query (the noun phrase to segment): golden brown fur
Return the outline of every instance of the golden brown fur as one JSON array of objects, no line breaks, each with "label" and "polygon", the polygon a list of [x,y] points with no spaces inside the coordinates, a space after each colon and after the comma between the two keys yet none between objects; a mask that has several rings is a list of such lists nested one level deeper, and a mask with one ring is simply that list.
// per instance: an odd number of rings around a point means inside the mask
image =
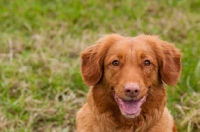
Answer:
[{"label": "golden brown fur", "polygon": [[[135,37],[125,37],[115,34],[110,34],[100,39],[96,43],[82,52],[82,63],[81,68],[83,79],[87,85],[92,86],[89,91],[86,104],[78,111],[76,120],[77,124],[77,132],[125,132],[123,131],[132,132],[176,132],[176,128],[174,124],[174,121],[170,113],[166,107],[166,94],[164,84],[175,85],[179,79],[181,68],[181,64],[180,60],[181,56],[180,52],[173,45],[159,39],[158,37],[149,35],[142,35]],[[134,95],[129,95],[133,87]],[[128,91],[124,89],[128,87]],[[131,102],[130,105],[126,102]],[[135,108],[135,111],[131,110]],[[139,103],[134,103],[134,101]]]}]

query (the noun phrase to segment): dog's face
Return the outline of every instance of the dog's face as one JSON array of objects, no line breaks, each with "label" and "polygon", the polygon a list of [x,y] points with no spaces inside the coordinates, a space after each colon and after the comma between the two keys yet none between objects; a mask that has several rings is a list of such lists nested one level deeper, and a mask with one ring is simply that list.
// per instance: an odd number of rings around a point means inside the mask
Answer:
[{"label": "dog's face", "polygon": [[132,38],[124,37],[117,35],[109,35],[104,38],[99,40],[95,45],[85,50],[82,54],[82,72],[83,78],[88,85],[93,85],[106,83],[109,86],[108,89],[113,91],[113,97],[117,103],[122,114],[127,117],[133,118],[139,115],[141,111],[142,106],[146,100],[150,89],[158,85],[162,84],[162,80],[169,85],[173,85],[177,83],[180,73],[181,68],[180,59],[180,52],[172,45],[165,42],[154,36],[149,36],[143,35],[136,37]]},{"label": "dog's face", "polygon": [[124,40],[119,41],[115,44],[109,47],[104,60],[104,76],[106,80],[110,85],[114,95],[115,99],[118,104],[121,111],[123,115],[130,117],[134,117],[139,114],[141,109],[141,105],[145,102],[148,91],[151,87],[152,84],[158,84],[159,79],[158,75],[158,62],[155,54],[151,46],[142,40],[138,40],[134,38],[129,38]]}]

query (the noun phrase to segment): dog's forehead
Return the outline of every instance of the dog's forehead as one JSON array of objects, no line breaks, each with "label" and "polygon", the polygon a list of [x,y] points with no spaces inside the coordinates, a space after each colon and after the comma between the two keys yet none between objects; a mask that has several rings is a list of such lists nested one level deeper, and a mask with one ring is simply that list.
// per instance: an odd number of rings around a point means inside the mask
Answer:
[{"label": "dog's forehead", "polygon": [[149,44],[143,40],[138,39],[134,38],[127,38],[120,40],[111,46],[108,52],[110,52],[114,54],[119,53],[124,54],[122,53],[127,54],[131,53],[130,54],[140,53],[153,54],[153,51],[150,45],[151,44]]}]

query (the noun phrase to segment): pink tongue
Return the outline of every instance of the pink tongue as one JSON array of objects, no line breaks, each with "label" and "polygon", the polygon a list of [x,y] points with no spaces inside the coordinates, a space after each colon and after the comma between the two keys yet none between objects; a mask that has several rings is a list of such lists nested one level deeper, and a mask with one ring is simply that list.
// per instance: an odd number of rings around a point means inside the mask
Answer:
[{"label": "pink tongue", "polygon": [[141,100],[143,99],[136,101],[124,101],[122,100],[120,101],[121,107],[125,113],[130,115],[135,114],[138,112],[139,112],[141,106],[143,101]]},{"label": "pink tongue", "polygon": [[133,115],[138,113],[140,110],[142,104],[146,101],[146,97],[144,96],[142,99],[138,100],[134,101],[136,100],[131,100],[129,101],[123,100],[120,98],[115,94],[115,98],[119,105],[120,109],[120,110],[129,115]]}]

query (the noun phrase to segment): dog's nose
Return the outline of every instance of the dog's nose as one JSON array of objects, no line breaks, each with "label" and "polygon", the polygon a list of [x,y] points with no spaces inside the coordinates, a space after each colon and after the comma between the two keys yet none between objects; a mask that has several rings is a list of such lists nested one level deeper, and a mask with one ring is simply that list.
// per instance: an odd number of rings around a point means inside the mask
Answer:
[{"label": "dog's nose", "polygon": [[128,84],[126,84],[124,88],[124,92],[126,96],[130,97],[134,97],[138,96],[140,92],[140,88],[139,85],[132,83]]}]

